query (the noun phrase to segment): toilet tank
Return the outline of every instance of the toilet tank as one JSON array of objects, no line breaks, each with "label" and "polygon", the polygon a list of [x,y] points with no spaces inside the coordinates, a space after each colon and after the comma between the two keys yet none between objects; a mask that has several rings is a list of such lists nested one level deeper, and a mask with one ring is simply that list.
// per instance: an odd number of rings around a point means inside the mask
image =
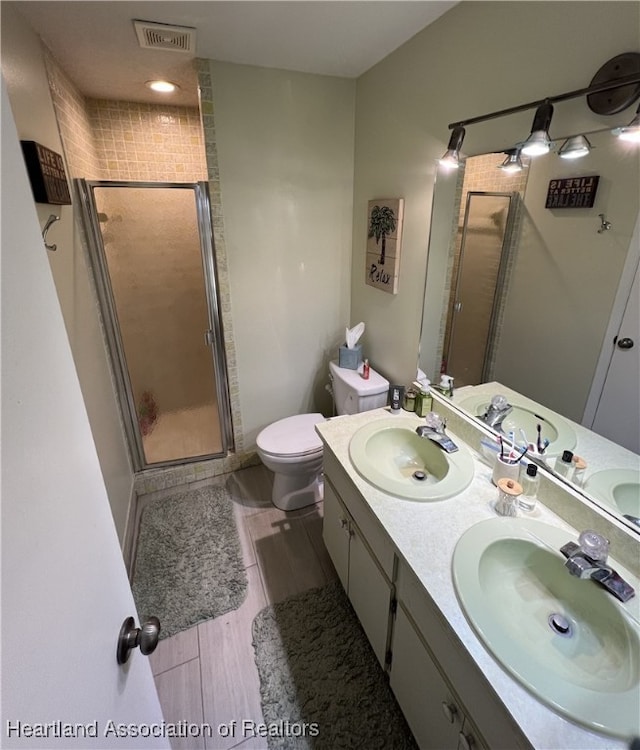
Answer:
[{"label": "toilet tank", "polygon": [[329,364],[336,411],[338,415],[358,413],[386,406],[388,397],[389,382],[372,368],[368,379],[364,379],[358,371],[339,367],[336,362],[331,361]]}]

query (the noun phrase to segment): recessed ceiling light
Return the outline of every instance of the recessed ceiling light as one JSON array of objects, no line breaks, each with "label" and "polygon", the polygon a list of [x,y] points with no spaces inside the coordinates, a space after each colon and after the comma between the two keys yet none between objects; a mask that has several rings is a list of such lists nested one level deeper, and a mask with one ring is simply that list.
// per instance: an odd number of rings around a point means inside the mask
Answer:
[{"label": "recessed ceiling light", "polygon": [[144,84],[154,91],[161,93],[172,93],[178,89],[180,89],[178,85],[166,80],[152,80],[148,81]]}]

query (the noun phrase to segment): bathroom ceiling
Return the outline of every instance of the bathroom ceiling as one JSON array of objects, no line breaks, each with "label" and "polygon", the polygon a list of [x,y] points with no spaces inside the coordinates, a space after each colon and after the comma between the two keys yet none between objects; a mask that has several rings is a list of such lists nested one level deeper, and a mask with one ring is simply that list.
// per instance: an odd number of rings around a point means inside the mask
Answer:
[{"label": "bathroom ceiling", "polygon": [[163,77],[178,83],[182,89],[171,97],[172,104],[195,105],[197,101],[195,77],[189,53],[140,49],[131,21],[138,19],[166,24],[196,27],[197,33],[196,56],[220,61],[355,78],[374,65],[456,4],[445,0],[327,0],[320,2],[309,0],[228,0],[223,2],[206,0],[87,1],[79,0],[26,0],[11,3],[41,36],[58,61],[85,95],[96,98],[157,102],[159,97],[144,86],[145,81]]}]

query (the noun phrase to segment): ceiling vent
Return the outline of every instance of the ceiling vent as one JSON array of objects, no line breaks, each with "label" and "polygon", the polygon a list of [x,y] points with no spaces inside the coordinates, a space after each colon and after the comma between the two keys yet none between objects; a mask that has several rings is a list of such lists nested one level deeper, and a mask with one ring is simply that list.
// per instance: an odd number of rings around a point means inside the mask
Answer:
[{"label": "ceiling vent", "polygon": [[195,54],[195,35],[196,29],[191,27],[168,25],[153,22],[134,20],[134,27],[141,48],[146,49],[173,51]]}]

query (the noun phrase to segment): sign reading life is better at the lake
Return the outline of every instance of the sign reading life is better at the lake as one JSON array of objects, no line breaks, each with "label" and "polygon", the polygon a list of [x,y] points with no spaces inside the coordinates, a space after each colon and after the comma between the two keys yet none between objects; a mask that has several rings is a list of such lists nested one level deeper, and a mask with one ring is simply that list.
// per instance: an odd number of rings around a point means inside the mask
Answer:
[{"label": "sign reading life is better at the lake", "polygon": [[368,201],[367,240],[365,278],[367,284],[392,294],[396,294],[398,287],[403,211],[403,198]]},{"label": "sign reading life is better at the lake", "polygon": [[550,181],[546,200],[545,208],[589,208],[593,207],[599,180],[599,176],[580,176],[571,178],[559,178]]}]

